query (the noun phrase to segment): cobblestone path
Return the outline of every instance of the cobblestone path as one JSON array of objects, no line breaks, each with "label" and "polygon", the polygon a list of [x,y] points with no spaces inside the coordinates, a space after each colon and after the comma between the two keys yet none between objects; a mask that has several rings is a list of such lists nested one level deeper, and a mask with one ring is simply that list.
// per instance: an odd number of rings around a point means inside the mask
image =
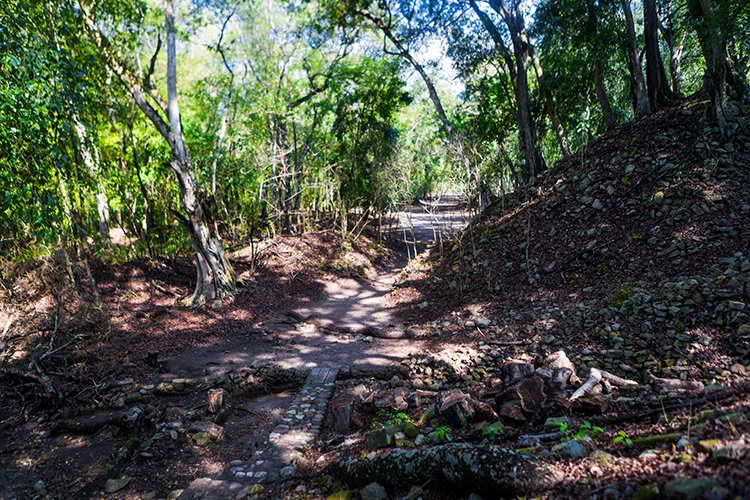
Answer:
[{"label": "cobblestone path", "polygon": [[320,367],[312,369],[305,383],[288,409],[282,420],[269,435],[266,445],[254,451],[253,457],[244,457],[232,462],[221,478],[200,478],[193,481],[178,498],[201,500],[244,498],[257,492],[261,489],[260,485],[291,477],[297,473],[295,463],[301,456],[301,452],[313,444],[319,433],[324,420],[326,410],[334,389],[338,368]]}]

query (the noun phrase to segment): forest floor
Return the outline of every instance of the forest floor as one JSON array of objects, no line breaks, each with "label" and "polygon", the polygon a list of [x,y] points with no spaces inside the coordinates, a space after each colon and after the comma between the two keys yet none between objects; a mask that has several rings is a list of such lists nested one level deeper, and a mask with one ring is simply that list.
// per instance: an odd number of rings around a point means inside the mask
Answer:
[{"label": "forest floor", "polygon": [[[176,304],[189,290],[192,270],[188,259],[68,266],[62,254],[36,266],[14,269],[13,283],[14,321],[3,341],[3,362],[26,374],[3,373],[6,390],[0,402],[0,498],[177,498],[195,478],[227,478],[227,470],[264,447],[292,407],[311,368],[325,366],[339,369],[326,418],[313,446],[303,449],[294,473],[273,484],[242,478],[242,495],[269,498],[418,498],[537,496],[544,498],[750,498],[750,165],[748,109],[732,114],[733,139],[724,139],[704,120],[702,104],[687,103],[609,132],[559,164],[524,197],[501,199],[454,239],[433,236],[434,207],[417,208],[402,216],[390,239],[433,240],[414,260],[414,245],[381,245],[368,238],[346,243],[331,231],[279,238],[263,244],[256,260],[248,247],[230,255],[245,285],[236,302],[189,310]],[[487,460],[454,466],[471,455],[463,445],[482,451],[512,450],[500,470]],[[462,212],[444,208],[436,213],[446,227],[461,228]],[[434,452],[452,454],[436,469],[420,458]],[[220,393],[230,401],[214,414],[206,395]],[[0,325],[10,324],[11,309],[5,307]]]},{"label": "forest floor", "polygon": [[[118,474],[134,478],[128,489],[112,497],[132,498],[153,491],[165,493],[186,486],[190,477],[214,476],[251,450],[262,446],[292,400],[307,371],[316,366],[346,367],[349,376],[366,377],[392,371],[403,359],[421,348],[421,341],[413,338],[380,338],[369,334],[374,325],[401,337],[409,328],[394,316],[390,292],[409,256],[465,225],[467,214],[459,209],[435,214],[435,207],[415,207],[397,217],[396,223],[385,230],[392,238],[386,247],[365,236],[354,242],[343,242],[337,234],[327,231],[280,238],[231,253],[230,258],[244,285],[236,301],[195,309],[178,306],[178,299],[189,293],[191,270],[188,260],[158,260],[111,264],[92,262],[89,270],[76,263],[71,271],[75,279],[69,280],[61,253],[39,267],[15,269],[14,319],[5,308],[0,323],[12,325],[4,360],[19,366],[63,344],[66,358],[52,358],[42,365],[56,371],[55,362],[74,363],[78,369],[54,379],[55,390],[64,399],[58,412],[30,398],[19,408],[17,399],[2,399],[0,406],[0,498],[96,496],[113,472],[111,464],[129,436],[120,426],[107,427],[108,417],[133,404],[159,409],[161,421],[184,422],[201,407],[204,389],[218,379],[254,366],[259,379],[231,398],[235,410],[224,426],[227,438],[220,446],[200,447],[181,433],[175,440],[165,426],[161,437],[128,467],[117,467]],[[175,380],[188,384],[188,390],[159,394],[159,388]],[[91,423],[91,428],[58,430],[60,420]],[[98,306],[92,308],[89,271],[96,282]],[[298,321],[301,314],[316,321]],[[100,489],[87,487],[98,480]]]}]

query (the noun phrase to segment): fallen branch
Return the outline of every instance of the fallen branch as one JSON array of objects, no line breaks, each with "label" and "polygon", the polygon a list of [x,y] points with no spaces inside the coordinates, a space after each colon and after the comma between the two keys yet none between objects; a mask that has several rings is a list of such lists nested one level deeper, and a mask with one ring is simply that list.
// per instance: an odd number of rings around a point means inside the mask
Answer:
[{"label": "fallen branch", "polygon": [[612,417],[596,419],[596,423],[602,425],[614,424],[636,420],[640,420],[654,416],[663,414],[667,411],[688,407],[695,408],[708,403],[714,403],[740,395],[746,395],[750,389],[750,385],[746,384],[734,388],[716,392],[703,397],[676,401],[671,403],[661,404],[658,406],[627,414]]},{"label": "fallen branch", "polygon": [[703,383],[699,381],[659,378],[651,375],[651,380],[652,384],[656,390],[670,392],[699,393],[704,391],[705,387]]},{"label": "fallen branch", "polygon": [[19,378],[27,380],[31,380],[39,384],[44,389],[47,396],[50,397],[58,397],[59,395],[51,381],[41,370],[34,360],[30,365],[30,369],[35,370],[26,372],[13,368],[0,368],[0,376],[6,376]]},{"label": "fallen branch", "polygon": [[589,378],[570,396],[569,401],[574,401],[579,398],[590,392],[601,382],[606,382],[617,387],[639,385],[637,381],[622,378],[606,371],[595,368],[591,368]]}]

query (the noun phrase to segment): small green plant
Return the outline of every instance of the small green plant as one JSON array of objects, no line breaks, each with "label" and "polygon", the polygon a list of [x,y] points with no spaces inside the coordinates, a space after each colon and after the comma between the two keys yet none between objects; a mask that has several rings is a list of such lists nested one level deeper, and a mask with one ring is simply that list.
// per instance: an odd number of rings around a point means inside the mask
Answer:
[{"label": "small green plant", "polygon": [[376,416],[371,422],[371,428],[375,429],[381,427],[385,427],[404,424],[405,423],[414,423],[411,417],[405,412],[397,408],[393,408],[390,410],[379,409],[376,414]]},{"label": "small green plant", "polygon": [[558,432],[565,434],[568,434],[569,424],[565,422],[555,422],[555,424],[558,428]]},{"label": "small green plant", "polygon": [[568,424],[564,422],[556,422],[559,432],[563,433],[562,441],[567,441],[575,439],[580,439],[588,437],[592,438],[596,438],[597,435],[604,431],[601,427],[593,425],[588,421],[584,421],[575,433],[573,433]]},{"label": "small green plant", "polygon": [[617,432],[617,436],[613,438],[613,444],[623,444],[629,447],[633,445],[632,439],[628,437],[627,433],[623,429]]},{"label": "small green plant", "polygon": [[582,425],[579,428],[578,432],[574,435],[573,435],[572,439],[581,439],[587,437],[595,438],[599,434],[603,432],[603,430],[601,427],[593,425],[588,421],[584,421]]},{"label": "small green plant", "polygon": [[433,435],[433,439],[435,442],[452,441],[453,439],[451,432],[451,428],[446,426],[438,426],[434,431]]},{"label": "small green plant", "polygon": [[635,241],[638,241],[643,239],[643,235],[639,234],[631,234],[631,239]]},{"label": "small green plant", "polygon": [[493,442],[500,436],[504,433],[504,429],[503,429],[502,425],[491,425],[487,427],[482,431],[482,437],[486,439],[491,442]]}]

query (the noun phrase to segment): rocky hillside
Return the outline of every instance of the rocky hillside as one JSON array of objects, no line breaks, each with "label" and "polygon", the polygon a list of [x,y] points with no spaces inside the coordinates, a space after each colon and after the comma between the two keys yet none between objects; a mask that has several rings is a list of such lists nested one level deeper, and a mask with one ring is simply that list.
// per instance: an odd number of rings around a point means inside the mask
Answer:
[{"label": "rocky hillside", "polygon": [[398,294],[406,316],[415,321],[428,317],[439,339],[451,332],[477,335],[476,325],[491,341],[524,340],[541,354],[563,347],[584,368],[596,359],[598,366],[644,380],[648,373],[671,372],[682,378],[700,377],[714,383],[745,372],[750,359],[750,139],[746,109],[736,111],[732,120],[733,138],[724,140],[703,116],[704,105],[693,102],[661,112],[635,124],[624,125],[590,143],[588,147],[557,165],[523,200],[498,202],[449,249],[406,277]]}]

